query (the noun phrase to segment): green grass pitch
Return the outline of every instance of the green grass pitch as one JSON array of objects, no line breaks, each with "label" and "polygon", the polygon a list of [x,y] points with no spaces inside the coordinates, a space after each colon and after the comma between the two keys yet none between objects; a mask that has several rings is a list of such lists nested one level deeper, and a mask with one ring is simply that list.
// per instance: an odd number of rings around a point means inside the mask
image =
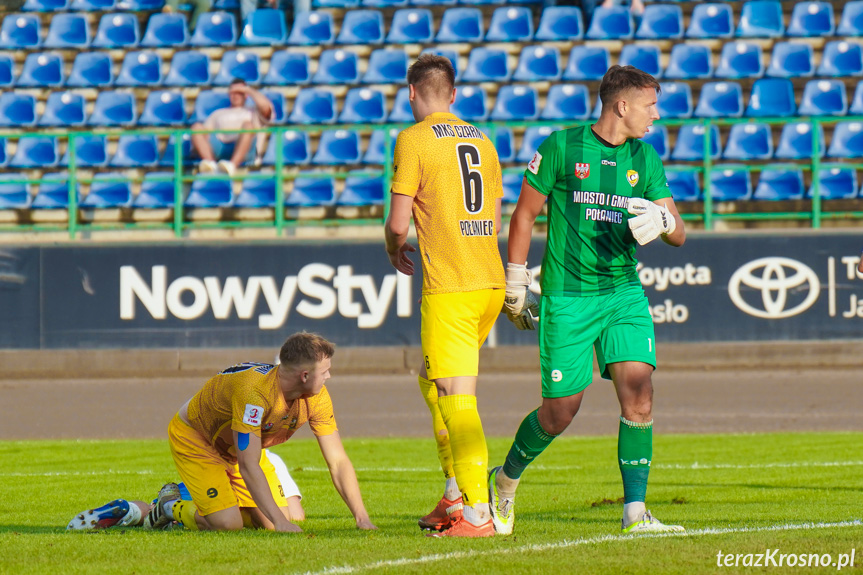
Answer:
[{"label": "green grass pitch", "polygon": [[[0,573],[188,573],[192,574],[389,573],[671,573],[752,572],[743,563],[776,548],[779,554],[818,556],[836,561],[855,550],[855,564],[844,571],[863,573],[863,433],[801,433],[795,434],[657,435],[647,505],[662,521],[680,523],[689,530],[684,536],[646,537],[620,536],[621,488],[614,437],[561,437],[525,474],[518,494],[515,535],[477,541],[424,538],[415,521],[436,503],[443,485],[431,439],[349,439],[344,442],[358,473],[366,504],[379,532],[359,532],[332,485],[314,439],[295,439],[277,448],[303,491],[307,516],[301,535],[248,531],[235,533],[145,532],[139,529],[112,529],[96,532],[65,532],[65,526],[75,513],[116,498],[151,499],[164,482],[177,479],[166,441],[0,441]],[[498,438],[488,440],[492,466],[501,463],[511,440]],[[794,568],[769,565],[769,572],[837,572],[837,566]],[[738,567],[717,567],[717,553],[741,554]]]}]

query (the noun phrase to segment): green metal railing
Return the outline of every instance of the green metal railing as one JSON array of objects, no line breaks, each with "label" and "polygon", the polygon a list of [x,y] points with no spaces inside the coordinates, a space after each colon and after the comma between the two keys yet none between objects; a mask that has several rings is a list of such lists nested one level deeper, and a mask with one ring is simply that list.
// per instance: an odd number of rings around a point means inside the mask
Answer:
[{"label": "green metal railing", "polygon": [[[65,224],[22,224],[0,225],[0,231],[22,231],[67,230],[71,239],[81,231],[130,228],[139,229],[171,228],[176,237],[182,237],[186,230],[198,228],[272,227],[280,237],[286,228],[297,226],[336,225],[345,221],[337,219],[311,220],[288,220],[285,216],[285,183],[296,178],[299,174],[284,170],[296,166],[285,164],[283,155],[284,133],[291,131],[302,131],[311,134],[334,129],[354,130],[366,133],[376,130],[384,130],[384,156],[387,160],[381,169],[359,172],[353,171],[350,176],[384,177],[384,191],[389,189],[392,177],[391,151],[395,143],[390,133],[391,128],[403,129],[411,124],[354,124],[350,125],[300,126],[285,126],[248,130],[221,131],[220,133],[267,133],[274,141],[275,160],[272,173],[252,171],[231,177],[226,175],[195,176],[184,173],[183,138],[195,134],[211,134],[217,131],[182,129],[153,129],[82,131],[78,132],[0,133],[0,138],[56,137],[68,141],[68,218]],[[99,136],[115,138],[121,135],[153,135],[159,137],[173,137],[173,175],[165,178],[151,177],[147,181],[172,181],[174,185],[173,219],[169,222],[132,222],[84,223],[79,219],[77,185],[92,183],[93,178],[80,178],[76,146],[76,137]],[[717,219],[735,220],[809,220],[813,228],[820,228],[825,218],[862,218],[863,210],[824,212],[819,187],[819,175],[822,170],[838,166],[853,169],[863,169],[863,162],[833,162],[824,165],[820,158],[819,126],[842,121],[863,121],[863,117],[807,118],[811,126],[813,153],[810,159],[775,164],[753,163],[734,169],[752,171],[785,166],[812,172],[813,192],[810,210],[787,212],[767,211],[732,213],[717,213],[710,190],[710,172],[716,168],[710,154],[710,133],[712,125],[725,126],[742,123],[784,124],[799,118],[767,118],[660,120],[657,124],[671,126],[699,124],[704,127],[703,159],[700,163],[672,164],[665,167],[669,171],[697,171],[702,174],[703,200],[701,213],[683,213],[684,220],[703,222],[704,228],[711,231]],[[209,222],[187,220],[184,204],[184,184],[202,180],[261,180],[275,178],[275,207],[272,221],[224,220]],[[494,141],[498,127],[521,128],[540,126],[571,126],[592,123],[588,121],[569,123],[538,121],[534,122],[497,122],[475,123],[478,127],[486,129]],[[318,173],[304,172],[302,178],[314,177],[344,179],[349,173],[331,170]],[[23,178],[4,180],[8,184],[36,184],[47,180]],[[381,224],[382,218],[349,220],[352,225]],[[103,178],[100,182],[137,181],[141,178]],[[504,168],[504,173],[522,173],[523,167]],[[385,217],[388,203],[384,204]]]}]

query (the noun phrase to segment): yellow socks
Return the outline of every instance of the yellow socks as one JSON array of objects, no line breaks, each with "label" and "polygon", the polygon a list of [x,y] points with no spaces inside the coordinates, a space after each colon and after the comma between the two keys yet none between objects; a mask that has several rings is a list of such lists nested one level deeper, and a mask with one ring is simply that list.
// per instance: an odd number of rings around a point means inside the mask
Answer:
[{"label": "yellow socks", "polygon": [[192,501],[186,501],[180,500],[173,504],[172,509],[172,513],[174,520],[181,522],[186,530],[199,530],[197,523],[195,519],[196,507]]},{"label": "yellow socks", "polygon": [[453,466],[459,488],[462,492],[465,506],[472,506],[488,502],[487,480],[488,452],[480,418],[477,409],[476,397],[471,395],[453,395],[440,397],[438,401],[441,415],[450,436],[450,444],[453,460]]},{"label": "yellow socks", "polygon": [[425,378],[419,375],[418,380],[421,392],[431,413],[435,440],[437,447],[438,455],[445,478],[449,479],[454,477],[453,461],[453,457],[450,445],[450,437],[438,404],[438,394],[436,386],[432,382]]}]

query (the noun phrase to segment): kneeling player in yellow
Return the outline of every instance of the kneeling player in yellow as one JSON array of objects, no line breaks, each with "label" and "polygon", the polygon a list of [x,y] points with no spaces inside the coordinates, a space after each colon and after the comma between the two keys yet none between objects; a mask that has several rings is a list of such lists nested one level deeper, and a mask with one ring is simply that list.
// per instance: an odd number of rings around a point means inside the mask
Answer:
[{"label": "kneeling player in yellow", "polygon": [[282,487],[272,464],[263,454],[263,449],[287,441],[307,420],[316,437],[336,488],[348,506],[359,529],[376,529],[365,510],[354,469],[344,449],[337,429],[330,397],[324,384],[328,377],[335,346],[320,336],[303,332],[289,336],[279,352],[280,365],[244,363],[227,369],[210,379],[201,390],[182,406],[169,425],[170,448],[178,471],[192,498],[192,502],[180,500],[179,487],[172,482],[164,486],[143,524],[145,528],[158,529],[174,520],[193,530],[237,530],[247,526],[286,532],[300,532],[300,528],[288,519],[288,510]]}]

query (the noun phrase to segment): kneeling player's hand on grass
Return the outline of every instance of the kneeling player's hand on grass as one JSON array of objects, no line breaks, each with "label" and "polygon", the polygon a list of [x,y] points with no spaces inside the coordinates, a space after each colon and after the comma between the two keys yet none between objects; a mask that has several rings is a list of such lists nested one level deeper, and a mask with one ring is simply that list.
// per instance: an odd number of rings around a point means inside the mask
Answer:
[{"label": "kneeling player's hand on grass", "polygon": [[673,233],[676,228],[676,220],[667,208],[642,198],[629,198],[627,205],[628,212],[636,217],[628,219],[628,224],[633,236],[640,245],[644,245],[656,239],[661,235]]},{"label": "kneeling player's hand on grass", "polygon": [[278,532],[299,533],[303,530],[297,525],[285,519],[284,521],[280,521],[274,525],[274,530]]},{"label": "kneeling player's hand on grass", "polygon": [[525,264],[508,263],[506,270],[506,290],[503,310],[511,322],[520,330],[535,330],[534,319],[538,314],[539,308],[537,300],[529,288],[531,281],[531,276]]},{"label": "kneeling player's hand on grass", "polygon": [[357,520],[357,528],[363,530],[376,530],[378,529],[369,519]]}]

